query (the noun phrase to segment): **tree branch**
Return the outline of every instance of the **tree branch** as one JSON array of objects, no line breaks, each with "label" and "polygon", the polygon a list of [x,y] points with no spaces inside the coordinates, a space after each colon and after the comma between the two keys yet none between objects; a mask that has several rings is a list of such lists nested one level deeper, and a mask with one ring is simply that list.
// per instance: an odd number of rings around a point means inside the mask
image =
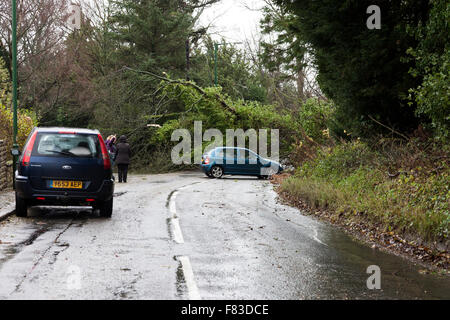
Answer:
[{"label": "tree branch", "polygon": [[[138,73],[145,74],[153,77],[159,80],[174,84],[179,84],[192,87],[193,88],[201,94],[203,95],[207,95],[207,94],[202,88],[195,84],[196,83],[180,80],[175,80],[160,76],[151,72],[141,70],[137,70],[126,66],[122,69],[132,71]],[[225,102],[219,94],[215,93],[214,95],[217,101],[221,104],[223,108],[236,115],[237,114],[236,110]]]}]

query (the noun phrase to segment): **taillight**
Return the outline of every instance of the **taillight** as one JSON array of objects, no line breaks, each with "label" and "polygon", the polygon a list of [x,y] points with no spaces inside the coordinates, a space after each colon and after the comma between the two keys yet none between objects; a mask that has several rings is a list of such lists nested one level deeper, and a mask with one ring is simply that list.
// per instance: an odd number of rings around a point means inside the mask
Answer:
[{"label": "taillight", "polygon": [[111,163],[108,151],[107,150],[105,143],[101,135],[99,134],[98,133],[98,138],[100,142],[101,149],[104,166],[104,170],[105,168],[106,170],[111,169]]},{"label": "taillight", "polygon": [[205,165],[209,165],[210,163],[210,158],[209,157],[205,157],[204,162]]},{"label": "taillight", "polygon": [[35,131],[32,135],[30,139],[25,148],[24,153],[22,159],[22,165],[25,166],[29,166],[32,152],[36,138],[37,134],[37,131]]}]

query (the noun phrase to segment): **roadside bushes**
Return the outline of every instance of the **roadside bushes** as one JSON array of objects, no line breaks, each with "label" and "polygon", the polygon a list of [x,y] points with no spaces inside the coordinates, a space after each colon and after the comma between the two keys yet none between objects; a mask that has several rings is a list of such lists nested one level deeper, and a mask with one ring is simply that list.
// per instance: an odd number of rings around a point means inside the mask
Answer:
[{"label": "roadside bushes", "polygon": [[[402,157],[392,166],[387,165],[384,151],[376,151],[367,144],[358,140],[339,144],[337,147],[320,150],[315,160],[306,162],[298,168],[294,176],[284,181],[281,186],[281,191],[292,197],[301,199],[314,208],[329,209],[335,215],[350,221],[357,221],[362,219],[367,223],[378,226],[389,232],[393,231],[403,234],[415,235],[427,241],[437,241],[448,243],[450,220],[450,188],[448,184],[450,172],[448,160],[448,151],[443,150],[442,146],[433,146],[427,153],[423,153],[417,142],[409,142],[416,144],[416,150],[403,145],[398,145],[396,154]],[[410,168],[411,162],[409,158],[415,158],[416,166]],[[405,150],[409,150],[409,157],[405,157]]]},{"label": "roadside bushes", "polygon": [[[23,147],[29,134],[34,127],[37,126],[37,119],[35,114],[32,111],[20,109],[18,111],[18,132],[17,141],[20,147]],[[9,151],[12,147],[13,141],[12,142],[13,128],[13,112],[7,107],[0,103],[0,140],[5,140]]]},{"label": "roadside bushes", "polygon": [[433,130],[436,138],[449,141],[450,120],[450,34],[448,31],[448,25],[450,18],[450,3],[446,0],[431,0],[432,8],[429,15],[429,19],[426,24],[422,24],[410,31],[419,41],[417,48],[410,48],[407,52],[414,58],[416,65],[410,72],[415,77],[423,77],[422,83],[416,88],[410,90],[411,94],[410,99],[415,101],[417,105],[416,113],[419,117],[428,118],[431,122],[429,127]]},{"label": "roadside bushes", "polygon": [[316,98],[309,98],[305,103],[301,105],[294,118],[297,124],[302,127],[307,136],[319,143],[324,143],[329,137],[329,130],[326,129],[330,127],[330,121],[333,115],[334,111],[334,107],[332,103],[328,101],[327,102],[321,101]]},{"label": "roadside bushes", "polygon": [[[13,144],[12,138],[13,132],[13,113],[10,107],[12,99],[11,96],[11,85],[8,72],[2,59],[0,57],[0,140],[6,141],[7,148],[10,150]],[[31,131],[37,124],[37,118],[34,112],[28,110],[18,109],[18,132],[17,141],[20,147],[23,147],[28,136]]]}]

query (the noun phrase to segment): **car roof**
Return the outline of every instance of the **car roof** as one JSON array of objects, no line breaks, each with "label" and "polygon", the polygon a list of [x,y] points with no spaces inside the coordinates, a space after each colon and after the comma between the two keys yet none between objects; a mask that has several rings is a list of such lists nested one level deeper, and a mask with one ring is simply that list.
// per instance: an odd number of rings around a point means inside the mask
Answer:
[{"label": "car roof", "polygon": [[253,153],[258,154],[257,152],[251,150],[246,148],[236,147],[217,147],[209,151],[209,153],[216,152],[214,151],[221,150],[241,150],[253,152]]},{"label": "car roof", "polygon": [[53,127],[36,127],[38,128],[34,128],[39,132],[55,133],[62,132],[72,132],[80,134],[98,134],[101,133],[97,130],[87,129],[77,128],[73,128]]}]

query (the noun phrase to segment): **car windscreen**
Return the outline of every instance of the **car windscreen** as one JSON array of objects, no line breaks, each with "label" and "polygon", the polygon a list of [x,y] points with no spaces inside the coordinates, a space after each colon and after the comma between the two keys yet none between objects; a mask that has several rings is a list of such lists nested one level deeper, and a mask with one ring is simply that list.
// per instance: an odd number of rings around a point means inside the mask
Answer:
[{"label": "car windscreen", "polygon": [[101,152],[98,138],[96,135],[88,134],[60,133],[39,133],[37,136],[36,142],[33,149],[32,156],[49,157],[65,157],[88,158],[98,158],[101,156]]}]

